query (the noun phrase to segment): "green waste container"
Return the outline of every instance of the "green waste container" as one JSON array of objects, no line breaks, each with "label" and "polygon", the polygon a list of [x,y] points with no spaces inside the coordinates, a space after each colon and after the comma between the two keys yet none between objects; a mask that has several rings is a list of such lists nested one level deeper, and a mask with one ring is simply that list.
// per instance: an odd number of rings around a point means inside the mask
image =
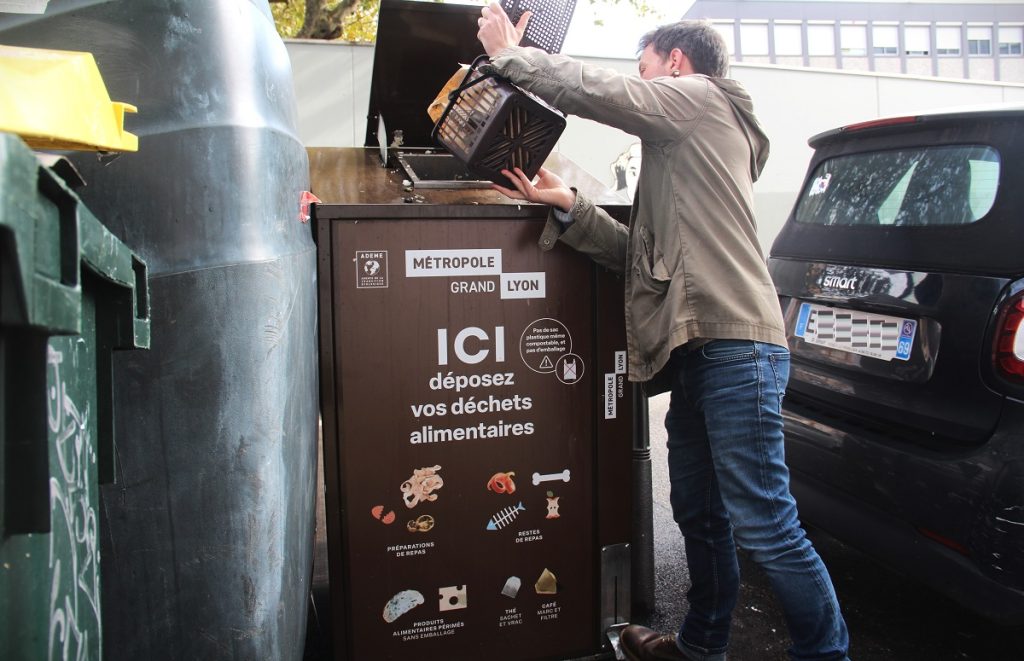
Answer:
[{"label": "green waste container", "polygon": [[113,480],[114,466],[111,355],[114,349],[149,348],[150,328],[146,265],[100,223],[52,166],[48,167],[15,135],[0,133],[0,659],[101,658],[103,644],[100,584],[99,484]]}]

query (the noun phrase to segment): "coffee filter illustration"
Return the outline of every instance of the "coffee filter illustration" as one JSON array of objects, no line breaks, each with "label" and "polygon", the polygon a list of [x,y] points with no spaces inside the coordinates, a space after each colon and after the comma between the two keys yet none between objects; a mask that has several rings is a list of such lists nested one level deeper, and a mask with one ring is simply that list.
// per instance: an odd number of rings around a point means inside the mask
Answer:
[{"label": "coffee filter illustration", "polygon": [[557,580],[555,575],[549,570],[545,568],[538,579],[535,584],[535,590],[537,594],[557,594]]}]

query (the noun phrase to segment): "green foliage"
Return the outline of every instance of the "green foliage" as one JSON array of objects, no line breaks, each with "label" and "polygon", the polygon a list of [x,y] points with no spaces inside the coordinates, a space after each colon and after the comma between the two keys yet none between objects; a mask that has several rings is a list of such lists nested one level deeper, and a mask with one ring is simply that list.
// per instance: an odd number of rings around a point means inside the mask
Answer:
[{"label": "green foliage", "polygon": [[289,0],[286,2],[274,2],[270,4],[271,11],[279,34],[284,38],[292,38],[296,36],[302,26],[304,17],[305,5],[304,0]]},{"label": "green foliage", "polygon": [[[335,38],[346,41],[371,43],[375,40],[377,17],[381,0],[287,0],[283,2],[271,2],[271,10],[279,33],[282,37]],[[587,0],[591,5],[616,5],[628,2],[642,16],[653,11],[645,0]],[[483,5],[489,0],[468,0],[468,3]],[[432,0],[437,3],[445,0]]]},{"label": "green foliage", "polygon": [[375,37],[377,16],[381,0],[287,0],[282,2],[271,2],[271,9],[279,34],[286,38],[335,38],[348,41],[361,42],[372,42]]},{"label": "green foliage", "polygon": [[361,0],[342,23],[342,40],[372,43],[376,36],[377,20],[380,4],[380,0]]}]

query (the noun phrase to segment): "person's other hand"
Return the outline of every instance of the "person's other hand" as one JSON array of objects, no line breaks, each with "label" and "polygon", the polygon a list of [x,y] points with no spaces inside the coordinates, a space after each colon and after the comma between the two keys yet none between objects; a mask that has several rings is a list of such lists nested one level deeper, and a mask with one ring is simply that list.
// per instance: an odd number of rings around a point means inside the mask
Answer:
[{"label": "person's other hand", "polygon": [[521,40],[532,12],[524,12],[517,25],[513,26],[509,18],[498,2],[492,2],[487,6],[483,7],[478,23],[478,38],[483,46],[486,53],[492,57],[505,48],[518,45]]},{"label": "person's other hand", "polygon": [[575,192],[562,181],[557,175],[543,167],[539,169],[536,181],[531,181],[518,166],[514,171],[502,170],[502,174],[510,180],[515,186],[514,190],[492,183],[492,188],[513,199],[521,199],[531,202],[554,206],[566,212],[570,210],[575,202]]}]

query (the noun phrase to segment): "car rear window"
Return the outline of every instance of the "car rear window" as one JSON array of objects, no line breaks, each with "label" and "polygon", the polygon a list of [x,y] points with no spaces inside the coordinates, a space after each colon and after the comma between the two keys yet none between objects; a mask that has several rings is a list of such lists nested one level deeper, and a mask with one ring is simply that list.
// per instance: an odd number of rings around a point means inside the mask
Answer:
[{"label": "car rear window", "polygon": [[1000,169],[999,153],[991,147],[980,145],[958,145],[954,146],[930,146],[840,155],[824,161],[818,166],[798,201],[795,216],[797,222],[821,225],[945,226],[970,224],[982,218],[991,208],[996,198]]}]

